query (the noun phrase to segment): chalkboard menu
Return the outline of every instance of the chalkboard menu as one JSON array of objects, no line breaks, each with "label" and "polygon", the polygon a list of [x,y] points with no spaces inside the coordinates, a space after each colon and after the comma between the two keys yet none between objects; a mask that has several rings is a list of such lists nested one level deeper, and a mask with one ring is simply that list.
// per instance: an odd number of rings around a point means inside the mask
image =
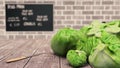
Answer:
[{"label": "chalkboard menu", "polygon": [[6,31],[52,31],[53,29],[53,5],[51,4],[6,4]]}]

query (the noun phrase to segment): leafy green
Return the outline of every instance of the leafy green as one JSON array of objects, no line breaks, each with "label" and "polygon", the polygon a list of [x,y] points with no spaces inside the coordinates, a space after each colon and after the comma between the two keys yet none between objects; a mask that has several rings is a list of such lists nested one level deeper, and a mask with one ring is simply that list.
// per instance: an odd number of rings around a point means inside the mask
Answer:
[{"label": "leafy green", "polygon": [[106,29],[105,27],[105,31],[109,32],[110,33],[119,33],[120,31],[120,26],[119,28],[120,22],[120,21],[113,21],[108,23]]},{"label": "leafy green", "polygon": [[100,38],[103,43],[108,44],[119,44],[120,42],[120,41],[116,34],[112,34],[104,31],[105,32],[102,32],[101,36],[102,34],[101,38]]},{"label": "leafy green", "polygon": [[105,23],[102,23],[98,21],[93,21],[90,26],[91,26],[91,28],[87,33],[87,35],[93,35],[97,37],[98,37],[102,36],[100,34],[101,32],[105,27],[106,26]]},{"label": "leafy green", "polygon": [[89,61],[90,65],[94,67],[95,68],[120,68],[120,44],[111,45],[105,44],[100,44],[95,48],[93,49],[89,57]]},{"label": "leafy green", "polygon": [[82,42],[80,39],[77,43],[76,49],[78,50],[82,50],[86,52],[86,53],[88,57],[90,53],[92,49],[92,48],[96,47],[98,45],[100,41],[98,38],[93,36],[93,37],[86,38],[88,39],[83,42]]},{"label": "leafy green", "polygon": [[55,54],[62,56],[66,56],[67,51],[71,49],[75,49],[77,41],[78,41],[79,37],[78,31],[71,28],[62,28],[64,29],[60,29],[53,37],[51,41],[51,47]]},{"label": "leafy green", "polygon": [[[117,21],[113,21],[105,23],[102,23],[98,21],[93,21],[90,25],[86,26],[83,26],[80,30],[76,30],[71,28],[65,28],[58,30],[58,31],[53,37],[51,41],[51,47],[54,53],[61,56],[66,56],[68,61],[72,66],[76,67],[84,65],[84,63],[87,61],[95,68],[120,68],[120,58],[119,60],[120,54],[120,22],[119,20]],[[85,61],[86,57],[87,59],[89,56],[89,60],[87,60]]]},{"label": "leafy green", "polygon": [[73,67],[77,67],[85,65],[87,62],[87,57],[85,52],[84,51],[74,50],[69,50],[66,57],[67,57],[67,59],[71,66],[72,64]]}]

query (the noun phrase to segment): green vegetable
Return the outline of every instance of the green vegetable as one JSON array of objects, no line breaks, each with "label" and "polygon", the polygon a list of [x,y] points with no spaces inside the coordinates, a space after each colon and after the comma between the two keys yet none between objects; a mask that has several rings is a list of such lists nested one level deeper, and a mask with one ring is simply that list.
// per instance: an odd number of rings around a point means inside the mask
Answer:
[{"label": "green vegetable", "polygon": [[100,40],[99,39],[93,36],[94,37],[88,37],[87,40],[84,41],[84,42],[80,40],[77,42],[76,50],[77,49],[78,50],[82,50],[86,52],[86,53],[88,57],[90,53],[92,49],[93,48],[95,47],[99,44]]},{"label": "green vegetable", "polygon": [[87,61],[87,57],[85,52],[84,51],[74,50],[69,50],[67,54],[67,59],[71,66],[72,64],[73,67],[77,67],[85,65],[87,63],[86,59]]},{"label": "green vegetable", "polygon": [[120,41],[120,32],[116,34],[117,38],[119,38]]},{"label": "green vegetable", "polygon": [[[105,43],[109,44],[113,44],[120,43],[120,39],[119,40],[118,35],[120,37],[120,34],[117,35],[117,33],[118,33],[120,28],[118,27],[119,23],[118,21],[114,22],[106,23],[101,23],[98,21],[94,21],[91,23],[92,24],[86,27],[82,27],[79,32],[80,36],[83,36],[79,38],[81,39],[77,42],[77,44],[76,49],[85,51],[87,54],[88,57],[92,49],[98,45],[100,41],[101,42],[103,43],[107,44]],[[109,29],[112,29],[110,32]],[[113,30],[115,31],[112,31]]]},{"label": "green vegetable", "polygon": [[51,47],[54,53],[61,56],[66,56],[67,51],[71,49],[75,49],[77,41],[79,40],[79,36],[78,31],[71,28],[62,28],[64,29],[60,29],[54,36],[51,41]]},{"label": "green vegetable", "polygon": [[87,35],[93,35],[97,37],[98,37],[102,36],[100,34],[102,30],[103,32],[103,30],[106,26],[106,24],[104,23],[102,23],[98,21],[93,21],[90,26],[91,26],[91,28],[87,33]]},{"label": "green vegetable", "polygon": [[112,34],[104,31],[104,32],[101,33],[102,37],[101,35],[101,38],[100,38],[103,43],[108,44],[120,44],[120,40],[117,36],[116,34]]},{"label": "green vegetable", "polygon": [[[120,68],[120,36],[120,21],[113,21],[105,23],[102,23],[98,21],[93,21],[90,25],[80,28],[80,30],[76,30],[71,28],[65,28],[58,30],[58,31],[53,37],[51,41],[51,47],[54,53],[61,56],[66,56],[69,63],[74,67],[78,67],[84,65],[86,62],[87,61],[95,68]],[[85,60],[88,59],[90,60]]]},{"label": "green vegetable", "polygon": [[93,49],[89,57],[89,61],[90,65],[94,67],[95,68],[120,68],[120,44],[109,45],[105,44],[100,44],[95,48]]},{"label": "green vegetable", "polygon": [[109,32],[110,33],[119,33],[120,31],[120,21],[113,21],[108,23],[106,29],[105,27],[105,31]]}]

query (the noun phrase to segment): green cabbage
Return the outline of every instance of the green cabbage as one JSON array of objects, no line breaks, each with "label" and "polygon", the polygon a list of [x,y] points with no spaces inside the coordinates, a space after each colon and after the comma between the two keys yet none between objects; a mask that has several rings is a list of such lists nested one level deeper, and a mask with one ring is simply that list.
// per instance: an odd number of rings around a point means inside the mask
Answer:
[{"label": "green cabbage", "polygon": [[[120,68],[120,36],[120,21],[113,21],[105,23],[102,23],[98,21],[93,21],[90,25],[82,27],[80,30],[76,30],[71,28],[65,28],[58,30],[58,31],[53,37],[51,41],[51,47],[54,53],[61,56],[66,56],[68,61],[71,65],[75,67],[80,66],[82,66],[84,63],[86,58],[88,58],[87,62],[88,60],[90,64],[90,65],[94,67],[95,68]],[[79,54],[80,52],[80,56]],[[66,55],[67,53],[67,57]]]},{"label": "green cabbage", "polygon": [[77,42],[76,50],[77,49],[78,50],[82,50],[86,52],[88,57],[92,49],[98,45],[100,41],[99,39],[93,36],[93,37],[86,38],[88,39],[84,41],[84,42],[80,40]]},{"label": "green cabbage", "polygon": [[[91,23],[92,24],[86,27],[82,27],[79,32],[80,36],[80,39],[77,43],[76,49],[85,51],[89,57],[89,55],[92,49],[98,45],[100,41],[101,42],[107,44],[115,44],[120,43],[120,34],[118,34],[120,30],[119,31],[120,27],[117,25],[119,25],[119,21],[117,21],[113,22],[115,21],[107,23],[102,23],[98,21],[94,21]],[[114,29],[112,28],[117,27]]]},{"label": "green cabbage", "polygon": [[73,67],[77,67],[85,65],[87,62],[87,57],[85,52],[84,51],[76,50],[69,50],[66,57],[67,57],[67,59],[71,66],[72,64]]},{"label": "green cabbage", "polygon": [[62,28],[64,29],[60,29],[53,37],[51,41],[51,47],[54,53],[61,56],[66,56],[67,51],[71,49],[75,49],[77,41],[79,40],[79,36],[78,31],[71,28]]},{"label": "green cabbage", "polygon": [[115,44],[113,45],[103,44],[102,43],[100,44],[95,48],[91,51],[91,53],[89,57],[89,61],[90,65],[94,67],[95,68],[120,68],[120,44]]},{"label": "green cabbage", "polygon": [[118,38],[116,34],[109,33],[104,31],[104,32],[101,33],[101,37],[100,38],[103,43],[108,44],[119,44],[120,43],[120,39]]},{"label": "green cabbage", "polygon": [[104,29],[106,32],[113,33],[119,33],[120,31],[120,21],[110,21],[112,22],[108,22],[106,25],[106,28]]}]

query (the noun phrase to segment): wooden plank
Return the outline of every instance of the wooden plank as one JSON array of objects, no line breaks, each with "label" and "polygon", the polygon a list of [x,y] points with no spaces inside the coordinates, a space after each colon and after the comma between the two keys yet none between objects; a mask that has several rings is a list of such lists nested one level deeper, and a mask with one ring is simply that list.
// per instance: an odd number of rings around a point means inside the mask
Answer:
[{"label": "wooden plank", "polygon": [[[11,43],[5,45],[6,47],[5,49],[5,47],[0,49],[0,57],[1,55],[0,61],[4,59],[3,58],[5,59],[7,56],[12,55],[13,52],[14,54],[14,50],[20,47],[21,44],[24,44],[22,43],[26,41],[20,40],[16,40],[16,43],[15,41],[14,43],[15,40],[12,40]],[[18,44],[19,44],[19,45],[18,46]]]},{"label": "wooden plank", "polygon": [[[22,54],[22,49],[23,50],[27,47],[31,45],[32,42],[33,44],[33,41],[29,41],[28,39],[28,41],[24,43],[20,42],[22,43],[20,46],[19,43],[16,44],[19,45],[17,48],[13,48],[15,49],[8,55],[7,54],[7,58],[3,59],[1,63],[0,62],[0,67],[5,68],[10,68],[8,67],[13,68],[18,68],[18,67],[20,68],[25,65],[19,63],[20,62],[12,63],[7,63],[5,62],[7,59],[14,58],[17,56],[18,57],[20,53],[20,55],[23,54],[24,52]],[[18,40],[15,41],[11,43],[14,43]],[[21,66],[18,65],[20,64]],[[25,41],[24,39],[23,41]],[[12,46],[12,45],[11,44],[11,46]]]},{"label": "wooden plank", "polygon": [[0,54],[4,52],[4,50],[5,52],[7,48],[8,50],[9,46],[13,40],[9,40],[9,41],[6,42],[6,41],[1,44],[0,49]]},{"label": "wooden plank", "polygon": [[64,58],[60,57],[60,62],[61,68],[72,68],[72,66],[70,66],[67,60],[65,59],[67,58]]},{"label": "wooden plank", "polygon": [[42,54],[38,56],[32,57],[28,64],[24,67],[27,68],[59,68],[59,57],[53,54],[50,47],[49,40],[45,40],[43,43],[42,41],[40,46],[39,44],[39,50],[35,53],[38,54],[42,53]]},{"label": "wooden plank", "polygon": [[[26,42],[26,44],[24,44],[24,46],[23,46],[21,48],[17,50],[17,52],[16,52],[13,55],[6,59],[10,59],[10,58],[16,58],[16,57],[20,57],[20,56],[28,56],[28,55],[31,55],[33,51],[38,48],[38,45],[40,42],[39,40],[30,40],[29,42]],[[24,68],[28,62],[29,60],[29,58],[28,59],[24,59],[25,60],[17,61],[17,62],[9,63],[7,64],[7,63],[3,63],[4,67],[7,68],[7,67],[10,67],[10,68]],[[44,41],[44,40],[43,40]],[[42,42],[42,41],[41,42]]]},{"label": "wooden plank", "polygon": [[0,42],[0,48],[11,42],[11,40],[3,40],[1,41]]}]

